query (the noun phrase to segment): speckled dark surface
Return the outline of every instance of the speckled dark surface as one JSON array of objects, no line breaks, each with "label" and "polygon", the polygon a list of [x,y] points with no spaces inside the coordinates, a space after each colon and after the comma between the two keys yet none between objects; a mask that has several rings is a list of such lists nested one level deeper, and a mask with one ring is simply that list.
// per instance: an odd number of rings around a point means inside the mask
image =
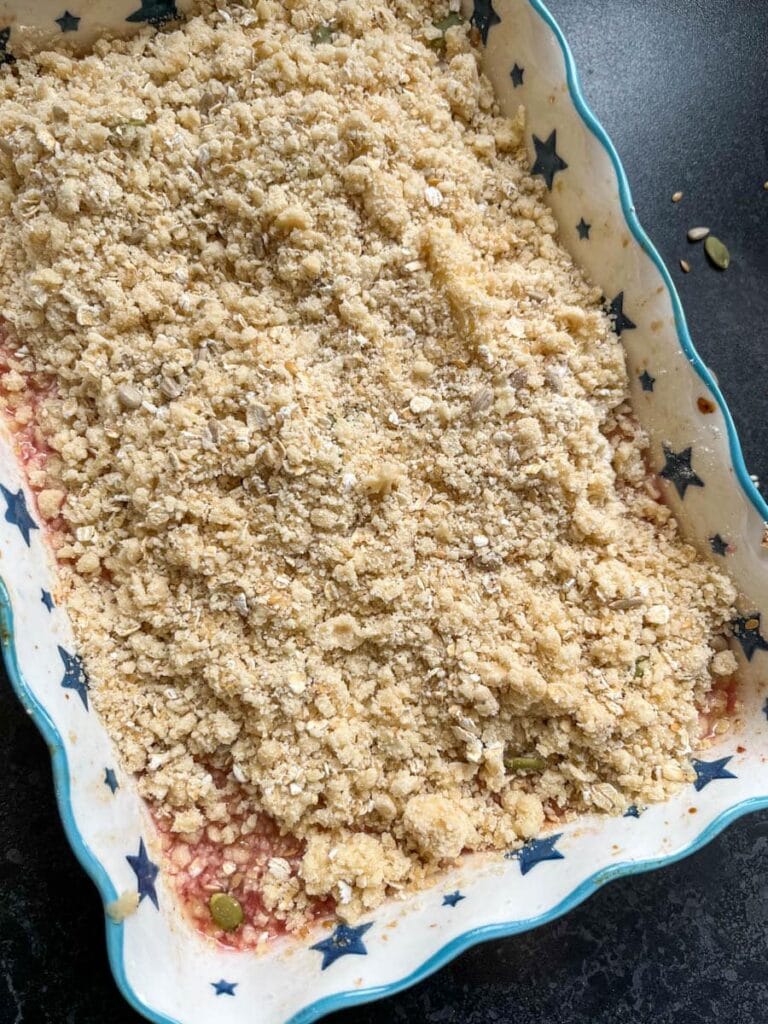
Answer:
[{"label": "speckled dark surface", "polygon": [[[768,193],[761,188],[768,175],[768,5],[758,0],[550,0],[575,52],[587,97],[616,142],[628,173],[641,219],[673,270],[699,350],[717,373],[739,426],[750,471],[768,480]],[[768,1014],[768,812],[742,820],[698,854],[666,870],[613,883],[567,917],[534,932],[474,949],[425,983],[394,998],[336,1016],[338,1024],[390,1024],[393,1020],[434,1024],[731,1024],[763,1024]],[[112,984],[105,959],[100,902],[65,843],[56,812],[46,747],[6,686],[0,684],[0,1024],[139,1024]],[[725,275],[706,267],[702,252],[685,243],[685,228],[704,222],[730,245],[734,263]],[[694,268],[687,276],[677,266],[683,254]],[[679,206],[669,200],[677,188],[686,194]]]}]

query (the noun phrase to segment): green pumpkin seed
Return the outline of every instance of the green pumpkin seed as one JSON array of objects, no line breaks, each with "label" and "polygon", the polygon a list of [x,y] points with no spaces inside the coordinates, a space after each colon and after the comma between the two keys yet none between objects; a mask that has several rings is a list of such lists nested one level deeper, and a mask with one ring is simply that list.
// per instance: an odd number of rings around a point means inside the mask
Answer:
[{"label": "green pumpkin seed", "polygon": [[233,931],[241,925],[244,919],[243,908],[236,898],[227,893],[219,892],[210,896],[209,905],[212,918],[215,924],[226,932]]},{"label": "green pumpkin seed", "polygon": [[546,765],[545,759],[531,756],[519,756],[517,757],[505,757],[504,762],[506,768],[511,771],[540,771],[544,769]]},{"label": "green pumpkin seed", "polygon": [[331,42],[336,28],[335,22],[323,23],[316,26],[311,33],[311,41],[313,45],[317,45]]},{"label": "green pumpkin seed", "polygon": [[730,254],[728,248],[719,239],[710,234],[705,241],[705,250],[708,257],[715,267],[721,270],[727,269],[730,263]]},{"label": "green pumpkin seed", "polygon": [[442,33],[441,37],[434,39],[429,42],[429,46],[434,49],[441,49],[445,44],[445,34],[450,28],[463,23],[464,19],[457,12],[451,12],[449,15],[442,19],[433,22],[433,26]]},{"label": "green pumpkin seed", "polygon": [[641,656],[636,659],[634,671],[634,678],[641,678],[645,675],[646,665],[650,660],[650,656]]}]

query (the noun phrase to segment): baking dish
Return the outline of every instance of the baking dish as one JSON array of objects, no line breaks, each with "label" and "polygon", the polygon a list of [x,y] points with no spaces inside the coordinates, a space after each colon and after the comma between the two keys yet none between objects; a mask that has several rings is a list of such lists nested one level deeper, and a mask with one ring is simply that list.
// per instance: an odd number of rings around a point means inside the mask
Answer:
[{"label": "baking dish", "polygon": [[[764,530],[767,509],[747,477],[730,417],[711,376],[695,354],[670,277],[636,220],[623,170],[613,148],[582,99],[571,57],[555,23],[538,0],[478,0],[467,9],[485,40],[486,67],[503,107],[511,114],[522,101],[528,110],[527,134],[532,168],[544,177],[565,244],[605,294],[626,350],[635,407],[652,440],[652,464],[666,482],[667,496],[687,533],[729,569],[746,599],[733,628],[741,664],[742,722],[694,763],[698,778],[672,801],[616,819],[582,819],[528,845],[513,855],[475,855],[429,890],[383,907],[354,927],[321,928],[262,957],[217,949],[192,931],[178,912],[159,866],[150,821],[128,777],[121,773],[106,733],[92,713],[65,612],[53,603],[53,570],[22,474],[7,436],[0,445],[3,649],[13,684],[52,748],[59,805],[72,846],[108,905],[124,892],[139,892],[139,910],[120,924],[106,918],[108,948],[116,980],[131,1003],[152,1020],[179,1023],[308,1021],[339,1007],[386,995],[423,977],[472,943],[527,929],[563,913],[612,877],[662,865],[702,845],[731,819],[768,803],[768,771],[761,754],[768,729],[761,687],[767,642],[761,632],[761,612],[766,604]],[[14,31],[5,42],[12,53]]]}]

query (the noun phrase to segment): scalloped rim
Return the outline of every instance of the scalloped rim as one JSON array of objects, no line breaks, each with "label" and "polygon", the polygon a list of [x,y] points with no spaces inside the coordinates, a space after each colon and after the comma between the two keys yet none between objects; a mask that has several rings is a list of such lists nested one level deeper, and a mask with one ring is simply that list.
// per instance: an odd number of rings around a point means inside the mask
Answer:
[{"label": "scalloped rim", "polygon": [[[544,914],[526,920],[473,928],[445,945],[411,973],[394,982],[368,989],[343,991],[314,1002],[291,1017],[285,1024],[308,1024],[329,1013],[393,995],[427,978],[467,949],[488,940],[506,937],[544,925],[573,909],[608,882],[617,878],[653,870],[680,860],[703,847],[731,823],[746,814],[768,807],[768,795],[742,801],[723,812],[688,845],[670,856],[620,863],[597,871],[575,888],[565,899]],[[626,173],[613,143],[584,98],[573,54],[557,22],[541,0],[526,1],[551,30],[562,52],[570,96],[580,117],[606,150],[617,178],[621,205],[626,223],[635,239],[652,260],[665,285],[672,304],[679,343],[686,356],[717,402],[726,424],[731,459],[740,487],[762,518],[768,521],[768,505],[750,479],[731,412],[712,374],[699,355],[690,336],[681,302],[668,269],[637,218]],[[21,672],[16,655],[13,611],[7,588],[0,577],[0,630],[3,661],[13,689],[45,740],[51,753],[55,794],[65,833],[77,860],[94,883],[105,905],[113,901],[118,895],[106,871],[81,835],[74,817],[70,793],[70,773],[62,738],[43,705],[37,700]],[[108,960],[118,988],[128,1004],[154,1024],[183,1024],[178,1020],[157,1012],[142,1002],[128,980],[123,956],[123,925],[112,922],[105,914]]]}]

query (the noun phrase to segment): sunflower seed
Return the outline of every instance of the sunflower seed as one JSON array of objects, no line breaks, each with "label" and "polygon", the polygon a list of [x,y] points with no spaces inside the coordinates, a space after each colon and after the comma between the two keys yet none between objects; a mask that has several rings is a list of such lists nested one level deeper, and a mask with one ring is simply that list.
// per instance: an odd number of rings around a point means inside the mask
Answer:
[{"label": "sunflower seed", "polygon": [[492,389],[485,387],[477,391],[473,396],[471,400],[470,407],[473,413],[477,413],[487,411],[493,405],[494,397]]},{"label": "sunflower seed", "polygon": [[705,250],[708,257],[715,267],[721,270],[727,269],[730,263],[730,254],[728,249],[719,239],[710,234],[705,241]]},{"label": "sunflower seed", "polygon": [[679,260],[680,266],[684,273],[688,273],[691,268],[689,262],[684,259]]},{"label": "sunflower seed", "polygon": [[704,226],[697,226],[689,229],[687,233],[687,237],[690,242],[694,242],[701,241],[709,235],[710,229]]},{"label": "sunflower seed", "polygon": [[678,203],[682,200],[683,196],[683,191],[676,191],[671,197],[673,203]]}]

